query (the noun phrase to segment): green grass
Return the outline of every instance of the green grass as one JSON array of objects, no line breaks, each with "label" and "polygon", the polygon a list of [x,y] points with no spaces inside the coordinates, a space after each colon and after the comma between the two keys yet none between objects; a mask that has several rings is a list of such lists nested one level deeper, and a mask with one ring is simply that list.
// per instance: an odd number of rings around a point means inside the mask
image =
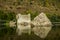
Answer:
[{"label": "green grass", "polygon": [[[0,10],[0,20],[6,20],[5,23],[1,23],[4,24],[5,24],[14,19],[15,19],[15,14],[12,12],[4,13],[4,11]],[[2,29],[0,25],[1,30],[0,28],[0,36],[3,36],[9,34],[14,34],[15,33],[14,29],[15,30],[14,28],[10,28],[9,25],[5,25],[3,26],[4,28],[3,27]]]}]

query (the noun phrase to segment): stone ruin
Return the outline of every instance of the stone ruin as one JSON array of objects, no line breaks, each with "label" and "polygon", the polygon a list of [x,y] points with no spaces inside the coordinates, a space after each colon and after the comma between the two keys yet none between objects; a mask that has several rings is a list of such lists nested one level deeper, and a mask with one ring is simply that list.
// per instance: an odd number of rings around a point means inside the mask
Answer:
[{"label": "stone ruin", "polygon": [[[44,13],[40,13],[39,15],[34,18],[35,19],[31,21],[31,19],[30,14],[26,15],[17,14],[16,16],[17,22],[17,26],[16,33],[17,31],[18,35],[22,35],[20,34],[25,33],[31,34],[31,31],[33,31],[35,35],[36,35],[42,38],[45,38],[48,34],[52,27],[52,23],[51,22],[48,18]],[[34,26],[33,28],[31,25],[32,23]],[[14,24],[14,22],[12,23]],[[13,25],[13,26],[14,26],[15,25]]]},{"label": "stone ruin", "polygon": [[39,14],[37,17],[36,16],[32,22],[33,25],[34,23],[35,27],[33,29],[34,34],[35,34],[40,37],[43,38],[45,38],[51,29],[52,28],[52,24],[50,20],[48,18],[44,13]]},{"label": "stone ruin", "polygon": [[19,36],[20,35],[23,33],[29,33],[30,35],[31,31],[31,27],[30,23],[31,21],[30,14],[26,15],[24,15],[18,14],[17,17],[17,30],[16,30]]}]

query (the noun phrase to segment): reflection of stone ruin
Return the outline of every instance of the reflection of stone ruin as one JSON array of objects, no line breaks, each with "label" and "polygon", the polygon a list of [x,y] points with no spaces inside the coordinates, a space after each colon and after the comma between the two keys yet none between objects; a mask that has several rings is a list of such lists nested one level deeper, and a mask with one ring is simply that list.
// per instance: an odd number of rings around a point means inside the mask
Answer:
[{"label": "reflection of stone ruin", "polygon": [[[38,36],[42,38],[45,38],[51,29],[51,30],[52,26],[51,22],[50,21],[44,13],[39,14],[38,16],[34,18],[34,20],[31,21],[30,14],[27,15],[21,15],[21,14],[19,14],[16,17],[17,18],[17,30],[16,31],[18,33],[18,35],[21,35],[22,33],[28,33],[28,34],[31,34],[31,31],[33,31],[35,35],[36,34]],[[32,29],[31,24],[35,26]],[[15,22],[12,22],[13,25],[12,26],[16,26],[14,25]],[[10,26],[11,26],[11,25]]]}]

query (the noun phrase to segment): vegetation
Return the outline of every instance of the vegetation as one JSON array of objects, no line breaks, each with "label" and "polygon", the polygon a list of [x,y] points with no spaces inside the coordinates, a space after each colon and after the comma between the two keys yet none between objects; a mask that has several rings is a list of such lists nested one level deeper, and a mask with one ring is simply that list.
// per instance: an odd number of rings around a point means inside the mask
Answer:
[{"label": "vegetation", "polygon": [[[24,0],[18,0],[18,1],[15,1],[13,0],[13,1],[12,0],[8,0],[8,1],[7,0],[2,0],[2,2],[0,1],[0,6],[2,7],[0,8],[0,20],[2,20],[2,21],[0,21],[0,40],[60,40],[60,25],[56,25],[53,22],[60,22],[60,0],[26,0],[25,2]],[[45,13],[47,16],[49,18],[53,25],[52,30],[49,33],[48,36],[45,39],[42,39],[41,38],[35,35],[34,34],[28,35],[27,33],[26,35],[17,36],[17,34],[15,32],[16,31],[16,28],[14,29],[14,28],[10,28],[9,25],[7,25],[7,23],[9,23],[9,21],[13,20],[16,21],[16,18],[15,17],[17,13],[20,13],[18,12],[19,11],[21,12],[22,11],[22,13],[21,14],[31,14],[31,20],[33,20],[40,12],[45,12]],[[16,10],[17,6],[21,6],[19,10]],[[5,5],[8,5],[8,8],[6,8],[6,10],[4,10],[5,9]],[[10,9],[9,7],[12,6],[12,9],[11,10],[9,10]],[[5,12],[6,10],[9,10],[9,11]],[[6,24],[6,25],[1,25],[1,24]],[[12,3],[10,4],[10,2]],[[11,11],[13,11],[12,13]],[[5,20],[4,22],[3,20]],[[11,35],[13,35],[13,37]],[[12,6],[13,3],[13,6]],[[6,1],[4,2],[4,1]],[[8,2],[8,1],[10,1]],[[5,4],[5,3],[7,3]],[[13,8],[13,7],[15,7]],[[14,37],[16,37],[14,38]],[[11,1],[12,1],[12,2]],[[15,9],[14,9],[15,8]],[[13,10],[12,10],[13,9]],[[16,14],[15,14],[16,13]],[[9,38],[10,37],[10,38]]]},{"label": "vegetation", "polygon": [[[9,34],[14,34],[14,30],[16,30],[14,28],[10,28],[8,24],[5,23],[10,23],[8,22],[14,19],[15,19],[15,14],[12,12],[4,13],[4,11],[0,10],[0,25],[1,23],[0,28],[0,36],[3,36]],[[3,24],[3,25],[2,26],[2,24]],[[5,25],[4,26],[4,24],[5,24]]]}]

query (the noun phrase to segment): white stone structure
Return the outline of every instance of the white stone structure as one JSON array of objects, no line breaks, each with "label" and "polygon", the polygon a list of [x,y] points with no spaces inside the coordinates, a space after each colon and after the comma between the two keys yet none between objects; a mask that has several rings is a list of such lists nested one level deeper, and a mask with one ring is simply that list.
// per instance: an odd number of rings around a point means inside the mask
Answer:
[{"label": "white stone structure", "polygon": [[32,31],[35,32],[33,33],[40,37],[43,38],[45,38],[51,29],[52,28],[52,24],[45,14],[43,13],[39,14],[37,17],[36,16],[32,22],[32,24],[36,25],[35,26]]},{"label": "white stone structure", "polygon": [[26,15],[23,15],[19,14],[16,16],[17,20],[17,30],[16,30],[19,36],[20,35],[23,33],[29,33],[30,35],[31,31],[31,28],[30,21],[31,23],[30,14]]},{"label": "white stone structure", "polygon": [[[44,13],[42,13],[40,14],[36,17],[35,17],[33,21],[31,21],[30,14],[26,15],[23,15],[19,14],[16,16],[17,20],[17,28],[16,33],[17,31],[18,35],[21,35],[22,33],[26,33],[30,34],[32,30],[34,33],[35,34],[40,37],[43,38],[45,38],[48,34],[52,27],[52,24],[48,18]],[[34,26],[32,29],[31,24],[31,22]]]}]

